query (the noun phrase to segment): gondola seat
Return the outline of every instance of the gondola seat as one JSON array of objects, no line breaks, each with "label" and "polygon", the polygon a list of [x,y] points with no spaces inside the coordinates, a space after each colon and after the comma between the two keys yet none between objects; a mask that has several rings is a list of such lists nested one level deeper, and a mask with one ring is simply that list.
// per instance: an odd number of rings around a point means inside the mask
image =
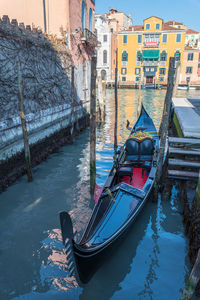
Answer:
[{"label": "gondola seat", "polygon": [[124,164],[128,163],[130,164],[131,162],[134,163],[142,164],[147,161],[149,162],[153,159],[152,158],[154,151],[154,147],[153,140],[150,138],[146,138],[142,140],[138,140],[133,138],[127,140],[126,144],[125,153],[126,151],[125,159],[123,163]]},{"label": "gondola seat", "polygon": [[133,171],[133,167],[129,166],[122,166],[120,167],[119,167],[117,171],[118,177],[118,181],[121,181],[122,177],[127,176],[131,177],[130,178],[130,184],[132,181]]},{"label": "gondola seat", "polygon": [[126,147],[125,150],[126,152],[125,161],[138,161],[139,159],[139,144],[137,140],[133,139],[128,139],[126,143]]},{"label": "gondola seat", "polygon": [[147,138],[143,140],[140,144],[140,161],[151,161],[152,159],[152,158],[154,151],[154,147],[153,140],[149,138]]}]

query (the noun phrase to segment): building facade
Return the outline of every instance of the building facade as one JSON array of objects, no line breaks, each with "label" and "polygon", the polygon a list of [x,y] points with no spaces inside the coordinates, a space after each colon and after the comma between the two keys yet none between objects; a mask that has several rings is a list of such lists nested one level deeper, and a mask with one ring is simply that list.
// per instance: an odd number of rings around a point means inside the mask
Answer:
[{"label": "building facade", "polygon": [[112,42],[111,41],[112,37],[112,33],[110,31],[109,24],[109,20],[103,15],[97,15],[96,13],[95,18],[95,27],[98,40],[100,46],[99,47],[97,53],[97,76],[102,78],[102,80],[109,81],[111,80],[111,70],[110,66],[111,56],[111,46]]},{"label": "building facade", "polygon": [[100,43],[97,52],[97,68],[98,76],[101,76],[102,79],[107,81],[107,83],[114,83],[115,77],[115,72],[117,57],[117,47],[118,49],[117,35],[120,30],[125,30],[129,28],[132,24],[131,14],[128,16],[122,12],[118,11],[112,8],[109,12],[103,15],[95,15],[95,27],[97,34],[97,38]]},{"label": "building facade", "polygon": [[153,16],[152,17],[145,19],[143,25],[139,25],[133,26],[126,30],[119,32],[118,37],[118,54],[119,84],[142,84],[146,85],[151,84],[166,84],[167,82],[169,66],[169,57],[175,57],[176,61],[181,61],[181,65],[182,67],[184,53],[186,29],[173,27],[164,22],[161,18]]},{"label": "building facade", "polygon": [[33,28],[39,28],[45,33],[50,36],[52,35],[64,41],[66,45],[66,49],[68,49],[72,58],[73,63],[75,67],[75,86],[77,93],[77,100],[86,102],[89,101],[90,97],[91,57],[94,53],[95,48],[97,44],[97,40],[94,34],[94,18],[95,0],[59,0],[59,6],[58,1],[54,0],[5,0],[0,1],[0,17],[7,14],[10,19],[17,19],[18,23],[24,23],[25,25],[29,25]]},{"label": "building facade", "polygon": [[187,84],[189,83],[191,85],[199,85],[200,83],[200,50],[196,48],[194,48],[187,46],[185,48],[183,60],[182,76],[180,82],[182,84]]},{"label": "building facade", "polygon": [[200,33],[191,29],[187,29],[186,34],[186,36],[185,45],[191,47],[200,49]]}]

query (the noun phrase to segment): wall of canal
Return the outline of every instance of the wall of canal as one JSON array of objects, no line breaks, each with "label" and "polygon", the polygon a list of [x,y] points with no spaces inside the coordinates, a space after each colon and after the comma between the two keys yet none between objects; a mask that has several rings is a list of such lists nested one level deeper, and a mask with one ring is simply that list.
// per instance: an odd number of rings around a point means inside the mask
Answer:
[{"label": "wall of canal", "polygon": [[40,162],[66,142],[70,142],[73,135],[85,128],[88,122],[88,118],[87,107],[84,107],[78,96],[75,86],[74,71],[71,57],[65,46],[64,42],[53,37],[44,36],[41,31],[36,29],[31,30],[30,25],[25,29],[23,24],[18,25],[16,20],[10,23],[9,19],[5,16],[0,22],[0,133],[0,192],[18,177],[25,173],[25,168],[24,155],[23,150],[24,146],[18,104],[18,65],[20,62],[22,75],[24,93],[24,111],[26,116],[29,139],[31,147],[32,165],[34,166]]}]

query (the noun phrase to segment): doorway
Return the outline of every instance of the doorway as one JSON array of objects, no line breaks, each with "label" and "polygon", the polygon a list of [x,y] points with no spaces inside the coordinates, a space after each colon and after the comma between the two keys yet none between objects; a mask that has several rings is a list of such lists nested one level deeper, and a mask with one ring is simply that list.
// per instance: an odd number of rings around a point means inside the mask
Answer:
[{"label": "doorway", "polygon": [[153,76],[147,76],[146,79],[146,84],[153,84]]}]

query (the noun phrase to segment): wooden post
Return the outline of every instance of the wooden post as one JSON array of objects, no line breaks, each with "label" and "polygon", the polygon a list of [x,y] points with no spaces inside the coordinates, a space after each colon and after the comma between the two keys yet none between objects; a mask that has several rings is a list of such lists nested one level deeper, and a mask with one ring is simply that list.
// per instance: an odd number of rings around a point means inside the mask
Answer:
[{"label": "wooden post", "polygon": [[116,50],[116,59],[115,76],[115,119],[114,136],[114,157],[116,157],[117,145],[117,131],[118,115],[118,50]]},{"label": "wooden post", "polygon": [[106,81],[103,81],[102,86],[103,97],[102,106],[102,120],[105,121],[105,109],[106,95]]},{"label": "wooden post", "polygon": [[185,288],[182,295],[181,300],[190,300],[192,297],[195,291],[197,285],[200,279],[200,248],[197,255],[197,258],[190,275],[189,279],[186,284]]},{"label": "wooden post", "polygon": [[168,80],[167,90],[164,103],[163,113],[162,117],[159,131],[160,143],[160,147],[158,155],[158,162],[154,188],[154,201],[157,201],[158,197],[159,183],[162,173],[163,161],[165,149],[166,140],[168,133],[170,115],[172,99],[174,84],[174,71],[175,59],[174,57],[170,57],[169,65]]},{"label": "wooden post", "polygon": [[21,120],[23,136],[24,144],[25,159],[27,172],[28,180],[30,183],[33,179],[32,174],[31,162],[31,159],[30,152],[28,135],[26,123],[26,118],[24,113],[23,98],[23,87],[22,76],[21,71],[20,64],[18,61],[18,94],[19,112],[20,118]]},{"label": "wooden post", "polygon": [[74,66],[71,66],[71,101],[72,99],[71,108],[71,115],[70,122],[71,126],[70,130],[71,142],[73,143],[74,128],[75,118],[74,113],[75,115],[74,110],[75,103],[74,94]]},{"label": "wooden post", "polygon": [[46,5],[45,1],[47,0],[43,0],[43,10],[44,24],[44,32],[47,32],[47,28],[46,15]]},{"label": "wooden post", "polygon": [[174,84],[173,97],[177,96],[176,95],[176,91],[177,93],[178,85],[180,80],[180,76],[181,64],[179,60],[176,65],[175,80]]},{"label": "wooden post", "polygon": [[96,180],[96,56],[93,56],[91,62],[91,86],[90,105],[90,192],[92,196],[94,193],[95,186]]},{"label": "wooden post", "polygon": [[103,91],[102,80],[100,76],[99,76],[97,80],[98,84],[98,92],[96,108],[97,109],[97,113],[96,117],[98,122],[101,122],[102,120],[102,113],[101,109],[102,109],[101,101],[103,97]]},{"label": "wooden post", "polygon": [[142,103],[141,96],[141,92],[142,86],[141,85],[141,81],[140,79],[139,84],[138,98],[137,107],[137,118],[138,120],[141,110]]}]

